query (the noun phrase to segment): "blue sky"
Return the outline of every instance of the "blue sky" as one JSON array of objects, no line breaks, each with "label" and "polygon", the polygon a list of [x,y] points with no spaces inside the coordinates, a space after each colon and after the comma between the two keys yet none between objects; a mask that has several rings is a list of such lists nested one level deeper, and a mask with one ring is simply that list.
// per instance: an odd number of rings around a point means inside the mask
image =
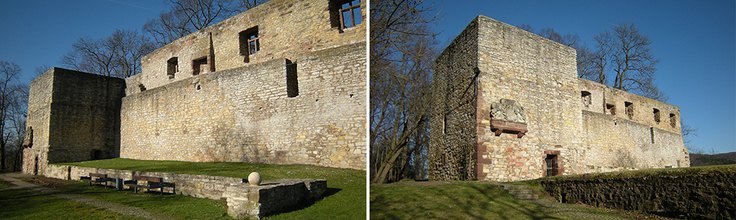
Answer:
[{"label": "blue sky", "polygon": [[36,67],[44,65],[59,66],[60,58],[70,50],[72,45],[79,38],[87,36],[95,38],[108,37],[117,29],[130,29],[137,30],[142,33],[141,29],[147,20],[154,18],[162,11],[169,9],[163,0],[75,0],[67,1],[45,0],[0,0],[0,21],[2,25],[2,31],[0,31],[0,60],[17,63],[23,71],[23,75],[20,80],[24,83],[29,83]]},{"label": "blue sky", "polygon": [[[736,22],[734,1],[494,1],[446,1],[444,5],[438,0],[434,6],[442,9],[443,18],[435,28],[444,32],[437,38],[443,45],[450,41],[477,15],[483,15],[513,25],[530,24],[536,31],[548,26],[562,34],[578,34],[583,41],[593,46],[591,37],[621,22],[633,22],[640,31],[651,38],[653,54],[661,60],[658,67],[656,84],[671,97],[668,102],[680,107],[682,117],[686,123],[699,130],[698,135],[693,141],[694,146],[708,151],[712,148],[717,152],[736,152]],[[78,38],[88,36],[95,38],[107,37],[116,29],[134,29],[140,31],[146,20],[156,17],[159,12],[168,9],[163,0],[75,0],[71,1],[29,0],[0,0],[0,19],[2,26],[0,33],[0,60],[18,63],[23,70],[22,82],[28,84],[35,68],[43,65],[58,66],[60,58],[70,50],[72,45]]]},{"label": "blue sky", "polygon": [[682,120],[698,130],[698,135],[692,142],[695,146],[708,152],[712,149],[720,153],[736,151],[736,29],[736,5],[733,0],[725,1],[681,1],[675,0],[659,1],[477,1],[438,1],[424,2],[432,5],[445,15],[434,28],[443,31],[437,38],[441,45],[446,45],[465,28],[468,23],[479,14],[515,26],[528,23],[537,31],[549,26],[561,34],[578,34],[583,42],[593,47],[593,36],[605,30],[610,30],[612,26],[624,22],[634,23],[642,33],[648,35],[652,43],[651,47],[654,55],[661,60],[657,67],[656,82],[661,90],[670,96],[668,103],[680,106]]}]

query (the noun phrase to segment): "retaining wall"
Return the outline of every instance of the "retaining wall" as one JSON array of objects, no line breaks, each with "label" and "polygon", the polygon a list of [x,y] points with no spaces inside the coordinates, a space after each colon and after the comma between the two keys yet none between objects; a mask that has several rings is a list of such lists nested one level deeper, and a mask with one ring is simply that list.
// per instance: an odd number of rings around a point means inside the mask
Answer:
[{"label": "retaining wall", "polygon": [[[218,200],[224,198],[227,202],[227,210],[229,215],[236,218],[250,217],[259,218],[269,214],[275,213],[308,200],[318,199],[326,192],[327,186],[326,180],[304,179],[286,179],[263,181],[260,186],[251,186],[246,179],[230,177],[188,174],[124,170],[58,165],[49,164],[45,173],[46,177],[70,180],[80,180],[80,176],[87,176],[91,173],[108,174],[109,177],[130,180],[134,176],[150,176],[163,178],[164,182],[174,182],[176,187],[175,193],[194,197]],[[163,192],[173,193],[173,189],[167,188]]]}]

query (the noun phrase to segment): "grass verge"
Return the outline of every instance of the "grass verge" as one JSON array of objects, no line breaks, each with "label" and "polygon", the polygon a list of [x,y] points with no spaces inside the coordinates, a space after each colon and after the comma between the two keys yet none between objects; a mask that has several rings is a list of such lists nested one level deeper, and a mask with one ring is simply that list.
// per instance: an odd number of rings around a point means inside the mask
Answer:
[{"label": "grass verge", "polygon": [[[326,179],[328,188],[326,195],[323,199],[296,208],[283,213],[267,216],[266,219],[365,219],[366,209],[365,171],[357,170],[332,168],[304,165],[279,165],[212,162],[203,163],[171,161],[150,161],[115,158],[116,159],[98,160],[63,164],[77,166],[129,170],[163,172],[212,175],[245,178],[252,172],[259,172],[264,180],[288,178],[321,179]],[[148,197],[142,197],[131,195],[127,191],[120,194],[113,193],[109,195],[99,192],[93,192],[88,195],[104,200],[120,203],[187,219],[199,219],[230,218],[221,214],[227,212],[218,200],[199,199],[185,196],[171,195],[158,198],[152,195]],[[90,187],[97,191],[97,188],[83,185],[70,184],[68,190],[85,190]],[[171,204],[166,206],[159,206],[147,201],[164,200],[170,198]],[[188,207],[202,208],[202,210],[187,212]],[[110,188],[102,191],[111,191]]]},{"label": "grass verge", "polygon": [[120,214],[92,206],[87,205],[53,196],[48,195],[29,189],[10,189],[1,191],[0,192],[0,215],[2,219],[140,219],[135,217]]}]

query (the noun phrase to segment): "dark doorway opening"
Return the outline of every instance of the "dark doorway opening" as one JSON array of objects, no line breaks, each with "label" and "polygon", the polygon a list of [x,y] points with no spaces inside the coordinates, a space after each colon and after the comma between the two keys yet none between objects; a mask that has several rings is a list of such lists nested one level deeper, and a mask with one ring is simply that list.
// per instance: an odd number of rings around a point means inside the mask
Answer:
[{"label": "dark doorway opening", "polygon": [[102,151],[97,149],[95,149],[91,151],[91,159],[93,160],[97,160],[102,159]]},{"label": "dark doorway opening", "polygon": [[546,176],[555,176],[559,174],[557,172],[558,168],[558,159],[557,155],[547,155],[545,159],[546,165]]},{"label": "dark doorway opening", "polygon": [[38,175],[38,156],[36,156],[34,160],[34,169],[33,173],[34,175]]}]

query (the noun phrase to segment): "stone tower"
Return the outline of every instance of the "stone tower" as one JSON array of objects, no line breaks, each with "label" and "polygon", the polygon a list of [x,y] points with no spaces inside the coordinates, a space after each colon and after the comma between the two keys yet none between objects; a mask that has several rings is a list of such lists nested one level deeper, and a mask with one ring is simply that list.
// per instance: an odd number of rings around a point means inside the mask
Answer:
[{"label": "stone tower", "polygon": [[[666,166],[689,166],[686,149],[679,131],[679,109],[674,106],[577,78],[575,50],[507,24],[479,15],[454,40],[435,61],[435,72],[433,84],[433,114],[431,118],[430,162],[430,180],[476,180],[509,181],[532,179],[550,175],[575,174],[623,169],[662,168]],[[616,105],[636,106],[638,111],[631,117],[621,113],[611,113],[610,108]],[[669,122],[655,122],[652,114],[657,109],[670,115]],[[607,122],[613,126],[604,128],[594,127]],[[586,102],[598,104],[598,108]]]}]

